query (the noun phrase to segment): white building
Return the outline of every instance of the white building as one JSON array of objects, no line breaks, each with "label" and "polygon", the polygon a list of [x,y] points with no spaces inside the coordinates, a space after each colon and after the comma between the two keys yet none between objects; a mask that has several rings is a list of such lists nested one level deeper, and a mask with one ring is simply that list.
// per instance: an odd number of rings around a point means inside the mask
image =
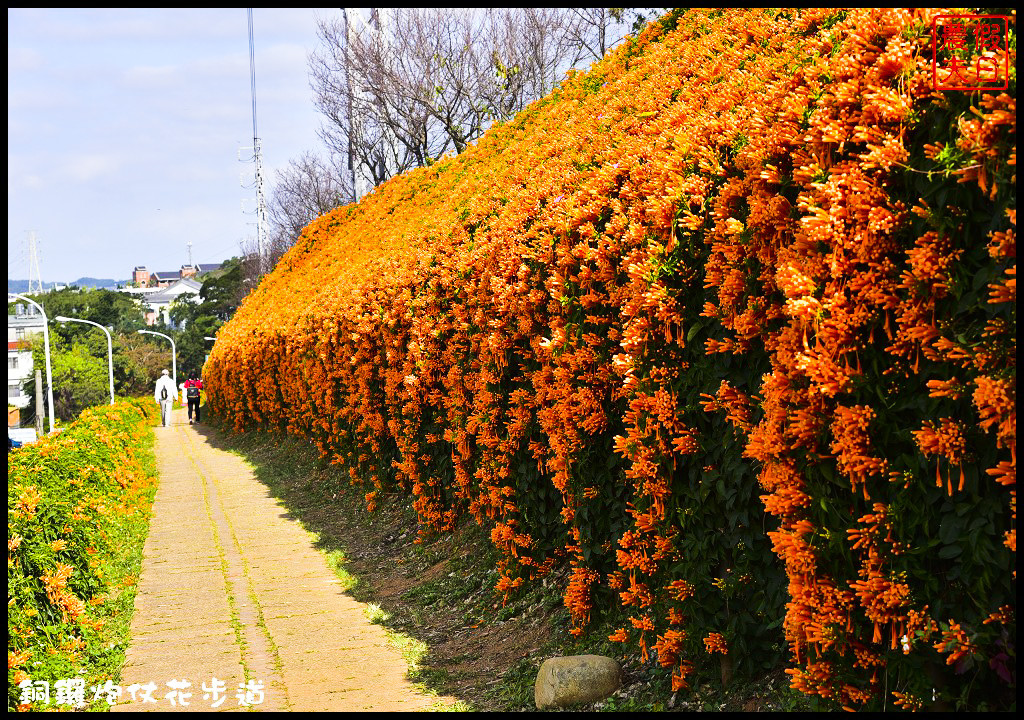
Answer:
[{"label": "white building", "polygon": [[197,303],[201,301],[199,295],[202,284],[191,278],[182,278],[165,287],[123,288],[119,291],[135,296],[145,304],[144,316],[147,325],[154,326],[161,317],[167,326],[174,327],[169,315],[170,304],[180,296],[185,296],[191,301]]},{"label": "white building", "polygon": [[31,351],[29,345],[32,336],[42,336],[44,323],[42,315],[32,306],[27,307],[19,303],[16,307],[16,315],[8,315],[8,404],[20,408],[26,407],[29,403],[29,398],[24,392],[24,382],[32,377],[34,371]]}]

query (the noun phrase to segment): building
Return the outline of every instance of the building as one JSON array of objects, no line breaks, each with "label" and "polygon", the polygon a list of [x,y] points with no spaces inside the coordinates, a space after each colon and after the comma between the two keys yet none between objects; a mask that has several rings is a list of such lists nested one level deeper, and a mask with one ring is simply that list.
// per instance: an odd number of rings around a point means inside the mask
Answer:
[{"label": "building", "polygon": [[149,273],[146,266],[135,266],[132,275],[132,282],[138,288],[165,288],[169,287],[179,280],[189,278],[198,278],[221,267],[224,263],[214,263],[210,264],[192,264],[182,265],[178,271],[164,271]]},{"label": "building", "polygon": [[183,278],[163,288],[159,292],[148,295],[144,301],[148,307],[145,318],[148,325],[154,325],[161,316],[166,326],[175,327],[169,315],[170,305],[177,299],[182,296],[196,303],[200,302],[201,283],[191,278]]},{"label": "building", "polygon": [[121,291],[136,297],[144,304],[144,317],[147,325],[153,326],[162,318],[164,323],[170,327],[175,327],[169,315],[170,306],[177,298],[183,295],[193,302],[200,303],[200,297],[201,283],[191,278],[183,278],[165,286],[138,288],[122,288]]},{"label": "building", "polygon": [[155,272],[150,275],[148,287],[164,288],[168,287],[175,282],[182,278],[180,271],[168,271],[164,272]]},{"label": "building", "polygon": [[119,290],[134,296],[141,300],[145,307],[144,316],[147,325],[154,326],[161,317],[167,326],[174,327],[169,314],[171,303],[180,296],[185,295],[194,302],[200,302],[199,294],[202,286],[201,277],[222,267],[222,262],[213,264],[194,264],[182,265],[178,271],[156,272],[150,274],[145,266],[135,266],[132,275],[134,287],[124,287]]},{"label": "building", "polygon": [[42,336],[44,323],[43,317],[35,307],[17,303],[16,314],[8,316],[8,404],[20,408],[28,407],[29,397],[24,392],[24,384],[34,373],[30,342],[33,336]]}]

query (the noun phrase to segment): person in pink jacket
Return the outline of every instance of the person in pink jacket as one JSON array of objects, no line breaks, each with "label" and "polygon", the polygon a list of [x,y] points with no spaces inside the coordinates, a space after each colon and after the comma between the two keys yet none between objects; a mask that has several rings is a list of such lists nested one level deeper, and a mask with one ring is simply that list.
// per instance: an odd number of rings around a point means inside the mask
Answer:
[{"label": "person in pink jacket", "polygon": [[193,425],[193,409],[194,411],[194,423],[200,422],[200,406],[202,385],[202,381],[198,378],[197,373],[192,371],[183,386],[185,395],[187,402],[189,423]]}]

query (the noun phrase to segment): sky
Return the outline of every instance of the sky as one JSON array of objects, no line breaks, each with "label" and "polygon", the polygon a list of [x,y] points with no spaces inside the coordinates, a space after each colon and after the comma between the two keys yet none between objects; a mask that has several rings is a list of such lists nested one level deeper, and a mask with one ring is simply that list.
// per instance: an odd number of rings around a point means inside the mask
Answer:
[{"label": "sky", "polygon": [[[176,271],[191,258],[194,263],[218,263],[240,254],[240,244],[255,237],[252,94],[247,10],[239,9],[8,9],[8,278],[29,278],[29,236],[36,236],[43,282],[69,282],[84,276],[128,281],[135,266],[144,265],[150,271]],[[341,14],[339,9],[258,9],[253,10],[256,115],[266,181],[306,151],[325,152],[317,134],[321,119],[314,106],[308,76],[308,55],[318,47],[317,20]]]}]

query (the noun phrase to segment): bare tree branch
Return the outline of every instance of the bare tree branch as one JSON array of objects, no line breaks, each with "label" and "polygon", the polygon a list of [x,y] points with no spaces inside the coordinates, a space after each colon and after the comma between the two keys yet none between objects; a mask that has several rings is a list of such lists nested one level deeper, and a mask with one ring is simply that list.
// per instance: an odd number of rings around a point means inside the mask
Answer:
[{"label": "bare tree branch", "polygon": [[489,9],[395,8],[383,13],[373,8],[369,21],[356,25],[344,7],[340,17],[322,19],[317,27],[321,47],[309,57],[310,83],[315,105],[324,117],[319,132],[331,160],[307,152],[276,175],[269,207],[270,241],[261,260],[253,241],[243,244],[243,274],[254,284],[294,244],[304,227],[317,217],[359,197],[374,186],[413,167],[429,165],[449,152],[461,153],[495,122],[506,122],[531,103],[552,91],[570,67],[601,57],[624,36],[626,16],[635,15],[637,25],[644,20],[637,8],[511,8]]},{"label": "bare tree branch", "polygon": [[268,209],[272,232],[271,245],[286,243],[285,250],[293,244],[303,229],[314,219],[348,202],[352,196],[348,179],[337,163],[327,161],[308,151],[299,158],[290,161],[288,167],[277,172]]},{"label": "bare tree branch", "polygon": [[428,165],[449,151],[460,153],[494,122],[508,120],[537,98],[549,93],[567,68],[609,47],[608,28],[618,15],[607,9],[508,8],[496,9],[396,8],[358,27],[350,25],[347,18],[321,20],[318,31],[322,46],[309,59],[314,102],[324,117],[320,136],[331,151],[352,158],[353,170],[358,166],[373,185],[415,166]]}]

